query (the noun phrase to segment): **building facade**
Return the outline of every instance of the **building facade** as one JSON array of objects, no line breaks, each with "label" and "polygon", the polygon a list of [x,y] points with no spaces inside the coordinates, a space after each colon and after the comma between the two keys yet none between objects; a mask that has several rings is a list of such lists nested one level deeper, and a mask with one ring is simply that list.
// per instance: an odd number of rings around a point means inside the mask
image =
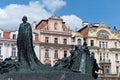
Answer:
[{"label": "building facade", "polygon": [[[17,37],[18,31],[14,31],[0,30],[0,61],[2,61],[6,58],[11,57],[12,59],[16,59],[17,61],[17,50],[18,52],[17,47]],[[34,44],[32,45],[34,45],[34,49],[38,58],[39,58],[38,55],[39,57],[39,53],[40,49],[39,51],[40,47],[39,49],[40,41],[39,42],[38,37],[36,33],[34,31],[33,33],[33,40]]]},{"label": "building facade", "polygon": [[70,32],[65,24],[65,21],[64,23],[62,18],[61,20],[61,18],[56,16],[53,16],[48,19],[46,20],[41,20],[36,26],[34,31],[39,32],[40,36],[39,34],[40,44],[40,58],[41,62],[49,65],[53,66],[57,60],[63,58],[65,54],[66,55],[68,56],[70,55],[69,51],[71,50],[71,30]]},{"label": "building facade", "polygon": [[78,44],[83,42],[83,38],[86,38],[87,39],[87,43],[90,51],[90,53],[94,53],[94,55],[97,60],[97,62],[99,65],[103,70],[103,71],[98,72],[103,75],[99,76],[101,77],[105,77],[103,76],[112,77],[114,76],[115,77],[119,76],[120,70],[120,57],[119,59],[120,55],[120,35],[119,31],[115,30],[111,31],[104,23],[98,24],[91,24],[85,23],[83,28],[81,29],[77,32],[73,32],[72,39],[73,39],[72,43],[74,44]]}]

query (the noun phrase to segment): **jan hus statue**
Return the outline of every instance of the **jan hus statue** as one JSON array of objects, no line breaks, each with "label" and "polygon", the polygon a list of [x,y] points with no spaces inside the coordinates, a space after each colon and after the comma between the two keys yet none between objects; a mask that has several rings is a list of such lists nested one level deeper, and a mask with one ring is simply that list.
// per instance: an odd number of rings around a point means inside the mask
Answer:
[{"label": "jan hus statue", "polygon": [[34,51],[33,46],[33,42],[32,37],[33,39],[32,34],[32,29],[30,23],[27,22],[27,18],[25,15],[22,19],[23,23],[21,23],[19,28],[17,41],[18,53],[18,62],[19,60],[20,64],[23,64],[20,66],[24,67],[28,67],[32,68],[39,65],[40,64],[41,64],[39,60],[37,58]]},{"label": "jan hus statue", "polygon": [[33,44],[32,29],[30,23],[27,22],[27,18],[25,15],[22,19],[23,23],[21,23],[18,31],[17,45],[18,51],[18,60],[16,61],[11,58],[6,58],[4,61],[0,62],[0,74],[2,74],[12,72],[21,72],[32,71],[36,72],[36,71],[40,72],[40,71],[44,72],[42,71],[50,71],[50,70],[52,71],[53,69],[51,67],[43,65],[38,59],[36,56],[36,55],[33,48]]}]

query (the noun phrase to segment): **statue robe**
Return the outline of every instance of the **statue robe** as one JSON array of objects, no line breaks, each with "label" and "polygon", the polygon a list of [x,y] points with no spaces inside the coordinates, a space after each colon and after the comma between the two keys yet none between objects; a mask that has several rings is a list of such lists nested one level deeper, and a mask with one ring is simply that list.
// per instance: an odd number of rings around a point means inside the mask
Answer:
[{"label": "statue robe", "polygon": [[32,33],[32,29],[30,24],[26,22],[27,23],[24,23],[20,24],[19,30],[18,33],[17,43],[18,51],[18,60],[22,65],[27,66],[35,66],[39,64],[40,63],[35,54],[33,47],[33,42]]},{"label": "statue robe", "polygon": [[72,54],[71,57],[71,70],[75,72],[80,72],[79,68],[80,69],[81,58],[81,54],[79,48],[78,50],[74,50],[71,54]]}]

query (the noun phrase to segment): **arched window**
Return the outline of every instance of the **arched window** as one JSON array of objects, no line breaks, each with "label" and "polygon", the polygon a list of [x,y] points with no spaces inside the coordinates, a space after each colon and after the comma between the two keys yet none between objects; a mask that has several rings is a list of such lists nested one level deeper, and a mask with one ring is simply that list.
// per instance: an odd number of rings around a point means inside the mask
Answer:
[{"label": "arched window", "polygon": [[115,56],[115,60],[118,61],[118,54],[116,52]]},{"label": "arched window", "polygon": [[98,34],[98,38],[108,39],[109,37],[107,32],[105,31],[100,31]]},{"label": "arched window", "polygon": [[67,51],[65,49],[64,53],[64,57],[67,57]]},{"label": "arched window", "polygon": [[16,47],[12,47],[11,57],[12,56],[17,56]]},{"label": "arched window", "polygon": [[54,58],[58,58],[58,50],[55,50],[54,57]]},{"label": "arched window", "polygon": [[48,58],[49,56],[49,49],[45,49],[45,58]]},{"label": "arched window", "polygon": [[78,45],[82,45],[81,39],[78,39],[77,42]]}]

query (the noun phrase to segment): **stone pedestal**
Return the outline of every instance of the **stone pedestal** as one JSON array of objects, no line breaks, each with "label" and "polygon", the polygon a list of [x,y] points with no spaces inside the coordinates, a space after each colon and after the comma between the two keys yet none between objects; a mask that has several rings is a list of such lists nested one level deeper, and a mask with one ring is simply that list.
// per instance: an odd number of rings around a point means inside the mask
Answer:
[{"label": "stone pedestal", "polygon": [[54,72],[46,72],[32,73],[34,72],[30,73],[13,73],[2,75],[0,76],[0,80],[93,80],[93,79],[90,75],[78,73],[70,72],[64,72],[56,71]]}]

